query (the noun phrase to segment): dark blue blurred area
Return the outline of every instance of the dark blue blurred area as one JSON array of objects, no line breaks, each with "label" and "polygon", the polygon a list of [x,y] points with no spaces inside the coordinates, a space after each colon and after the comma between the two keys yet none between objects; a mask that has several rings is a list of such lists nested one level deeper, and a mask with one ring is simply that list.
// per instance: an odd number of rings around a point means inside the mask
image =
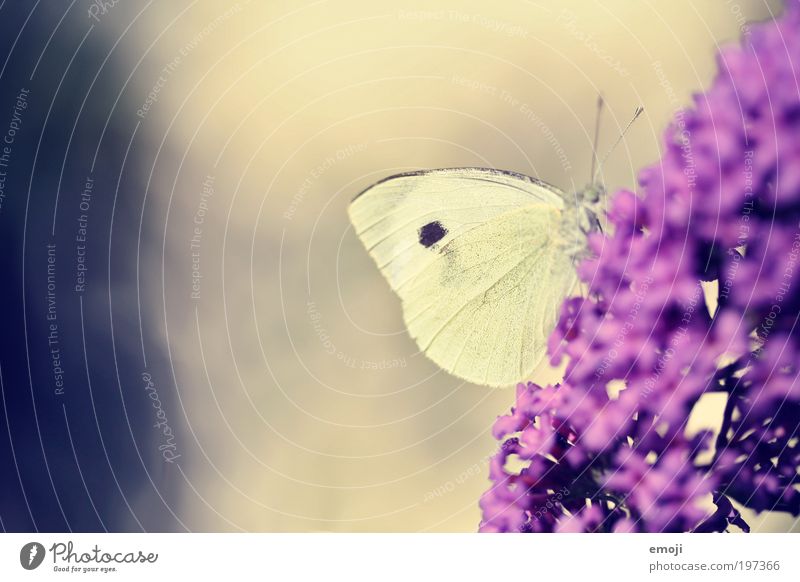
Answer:
[{"label": "dark blue blurred area", "polygon": [[4,531],[168,531],[184,529],[175,513],[172,482],[183,479],[177,465],[165,462],[159,449],[152,404],[144,388],[143,373],[164,380],[159,395],[166,405],[171,401],[167,370],[150,325],[142,337],[138,299],[145,301],[145,286],[159,288],[161,262],[137,273],[140,233],[152,228],[144,200],[152,160],[143,159],[144,139],[126,83],[131,67],[112,33],[107,36],[87,18],[85,7],[68,10],[69,3],[9,2],[0,3],[0,148],[2,203],[0,210],[0,266],[3,276],[0,297],[2,396],[0,400],[0,524]]}]

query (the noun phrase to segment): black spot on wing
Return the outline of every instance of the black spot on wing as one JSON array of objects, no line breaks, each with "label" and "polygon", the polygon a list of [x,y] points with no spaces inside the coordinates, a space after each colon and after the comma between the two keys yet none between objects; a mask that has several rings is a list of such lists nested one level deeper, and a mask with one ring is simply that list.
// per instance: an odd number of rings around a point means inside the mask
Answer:
[{"label": "black spot on wing", "polygon": [[419,243],[427,248],[428,248],[445,237],[448,231],[440,222],[435,221],[425,225],[419,229]]}]

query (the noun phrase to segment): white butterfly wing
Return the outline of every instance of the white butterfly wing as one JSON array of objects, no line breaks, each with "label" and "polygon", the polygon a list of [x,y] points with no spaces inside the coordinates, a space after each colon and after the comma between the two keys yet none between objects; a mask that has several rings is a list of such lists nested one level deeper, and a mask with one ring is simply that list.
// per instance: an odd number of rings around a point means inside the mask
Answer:
[{"label": "white butterfly wing", "polygon": [[564,198],[556,189],[526,176],[478,168],[427,171],[401,175],[380,182],[359,195],[350,205],[349,213],[356,232],[403,303],[404,319],[409,332],[426,355],[448,372],[474,383],[502,387],[523,380],[544,356],[547,337],[555,323],[559,306],[576,282],[574,266],[560,237]]}]

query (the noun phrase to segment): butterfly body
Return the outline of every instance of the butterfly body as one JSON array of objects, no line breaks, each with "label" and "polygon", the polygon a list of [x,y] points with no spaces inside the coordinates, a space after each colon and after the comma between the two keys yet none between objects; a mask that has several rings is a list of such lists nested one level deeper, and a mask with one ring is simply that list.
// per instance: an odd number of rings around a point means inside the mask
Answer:
[{"label": "butterfly body", "polygon": [[570,197],[544,182],[520,174],[480,168],[457,168],[409,173],[387,178],[364,191],[350,204],[349,215],[357,234],[390,284],[401,299],[405,324],[422,352],[447,371],[470,382],[494,386],[512,385],[529,375],[545,354],[547,336],[554,326],[559,307],[576,283],[574,263],[586,254],[586,235],[598,227],[597,214],[603,191],[591,188]]}]

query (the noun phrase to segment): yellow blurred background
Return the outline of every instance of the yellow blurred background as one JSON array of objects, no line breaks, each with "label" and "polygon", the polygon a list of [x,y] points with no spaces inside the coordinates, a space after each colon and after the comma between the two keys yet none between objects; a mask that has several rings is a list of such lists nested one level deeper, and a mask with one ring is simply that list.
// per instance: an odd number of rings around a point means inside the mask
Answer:
[{"label": "yellow blurred background", "polygon": [[[497,447],[489,431],[495,418],[513,404],[514,390],[471,386],[445,374],[419,354],[404,330],[399,303],[349,227],[345,207],[356,193],[383,176],[412,169],[480,165],[531,174],[568,190],[587,183],[597,95],[603,93],[607,106],[599,148],[605,151],[639,104],[646,111],[603,169],[608,189],[635,188],[638,169],[658,159],[663,131],[673,112],[710,84],[717,46],[738,39],[746,21],[766,19],[781,9],[780,1],[524,1],[357,2],[353,0],[202,2],[160,4],[138,16],[140,46],[136,83],[141,89],[141,122],[158,152],[147,196],[161,220],[145,252],[164,260],[165,285],[146,292],[166,305],[163,313],[151,315],[162,323],[179,397],[178,410],[169,411],[183,437],[185,490],[180,515],[193,530],[320,531],[475,531],[480,518],[477,500],[487,486],[487,458]],[[750,517],[754,529],[789,530],[792,519]],[[557,379],[557,371],[542,368],[534,376],[539,382]],[[717,424],[709,407],[708,426]]]}]

